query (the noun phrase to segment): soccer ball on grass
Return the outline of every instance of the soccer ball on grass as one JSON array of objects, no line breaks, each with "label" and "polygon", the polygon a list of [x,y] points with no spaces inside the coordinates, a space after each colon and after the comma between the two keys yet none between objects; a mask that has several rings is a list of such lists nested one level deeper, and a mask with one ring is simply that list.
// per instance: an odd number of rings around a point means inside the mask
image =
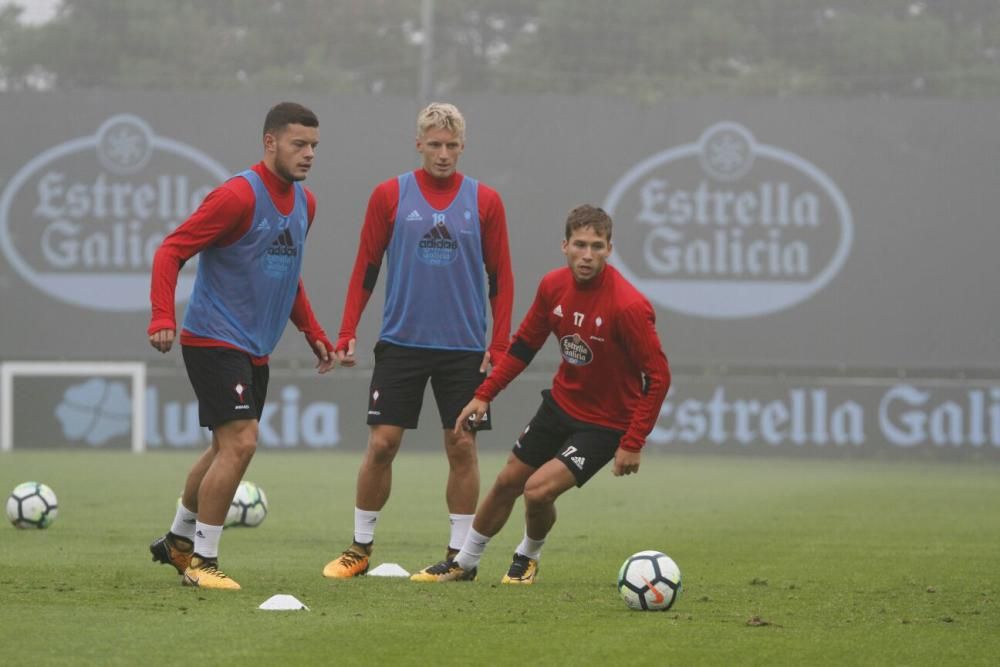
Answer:
[{"label": "soccer ball on grass", "polygon": [[681,573],[676,563],[668,556],[661,552],[653,550],[647,550],[633,554],[625,560],[618,573],[617,584],[620,595],[629,607],[636,610],[664,611],[670,609],[681,593]]},{"label": "soccer ball on grass", "polygon": [[263,489],[255,483],[245,480],[240,482],[226,516],[225,527],[234,527],[238,526],[251,527],[259,526],[267,516],[268,510],[268,501]]},{"label": "soccer ball on grass", "polygon": [[16,486],[7,499],[6,508],[6,514],[11,523],[18,528],[46,528],[54,521],[58,514],[57,497],[50,487],[42,483],[30,481],[22,483]]}]

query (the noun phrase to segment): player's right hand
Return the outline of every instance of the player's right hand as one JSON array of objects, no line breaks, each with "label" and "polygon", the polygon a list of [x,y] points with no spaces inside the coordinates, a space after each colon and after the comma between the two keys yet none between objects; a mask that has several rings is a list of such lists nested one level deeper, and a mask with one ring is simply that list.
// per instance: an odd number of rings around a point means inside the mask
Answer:
[{"label": "player's right hand", "polygon": [[175,330],[171,329],[161,329],[149,335],[149,340],[151,345],[162,353],[167,353],[172,347],[175,337]]},{"label": "player's right hand", "polygon": [[341,348],[336,350],[335,355],[336,355],[337,363],[344,367],[352,367],[356,365],[355,349],[356,345],[356,338],[352,338],[348,340],[346,350]]},{"label": "player's right hand", "polygon": [[479,424],[481,420],[488,410],[490,404],[477,398],[473,398],[463,409],[456,421],[454,429],[454,434],[459,434],[463,429],[473,431]]}]

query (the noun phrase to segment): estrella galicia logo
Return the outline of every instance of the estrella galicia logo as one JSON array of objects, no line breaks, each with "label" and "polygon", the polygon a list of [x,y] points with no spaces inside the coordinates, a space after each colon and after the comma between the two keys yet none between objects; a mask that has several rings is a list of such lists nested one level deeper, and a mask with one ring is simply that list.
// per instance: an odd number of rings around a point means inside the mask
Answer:
[{"label": "estrella galicia logo", "polygon": [[560,339],[560,348],[563,359],[568,363],[577,366],[583,366],[593,362],[593,353],[591,349],[578,333],[568,335],[564,336]]},{"label": "estrella galicia logo", "polygon": [[426,234],[420,240],[417,250],[417,256],[420,261],[433,266],[448,265],[455,261],[458,255],[458,243],[451,235],[445,222],[444,215],[435,213],[434,218],[434,224]]},{"label": "estrella galicia logo", "polygon": [[812,297],[836,276],[848,258],[853,236],[853,221],[848,203],[836,184],[814,164],[784,149],[758,143],[747,128],[729,121],[707,128],[697,142],[670,148],[634,165],[612,188],[602,206],[623,225],[632,225],[634,233],[617,235],[612,260],[622,273],[658,305],[686,314],[714,318],[754,317],[784,310]]},{"label": "estrella galicia logo", "polygon": [[[28,283],[57,300],[101,311],[148,310],[149,276],[153,256],[165,236],[188,217],[212,188],[229,176],[228,171],[208,155],[188,145],[155,134],[144,120],[128,113],[109,117],[93,135],[71,139],[37,154],[10,179],[0,196],[0,247],[11,265]],[[178,299],[187,299],[194,281],[194,270],[186,269],[178,279]]]},{"label": "estrella galicia logo", "polygon": [[132,414],[132,403],[126,384],[122,382],[112,382],[99,378],[93,378],[86,382],[68,387],[64,394],[62,402],[56,407],[55,414],[61,424],[64,437],[72,441],[82,441],[92,446],[100,446],[119,436],[128,435],[131,430]]},{"label": "estrella galicia logo", "polygon": [[274,240],[266,251],[264,259],[263,269],[266,274],[273,277],[279,277],[288,273],[295,265],[295,261],[299,251],[287,225],[283,230]]}]

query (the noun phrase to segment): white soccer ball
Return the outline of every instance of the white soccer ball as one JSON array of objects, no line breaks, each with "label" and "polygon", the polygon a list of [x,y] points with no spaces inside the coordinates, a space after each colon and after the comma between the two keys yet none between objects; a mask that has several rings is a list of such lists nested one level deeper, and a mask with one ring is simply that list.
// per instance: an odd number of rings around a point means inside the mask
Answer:
[{"label": "white soccer ball", "polygon": [[268,502],[263,489],[253,482],[243,480],[239,485],[229,508],[225,522],[225,527],[234,527],[238,526],[251,527],[259,526],[267,516],[268,510]]},{"label": "white soccer ball", "polygon": [[57,497],[50,487],[42,483],[30,481],[22,483],[16,486],[7,499],[6,508],[6,514],[11,523],[18,528],[46,528],[56,519],[58,512]]},{"label": "white soccer ball", "polygon": [[624,561],[618,573],[617,585],[621,597],[630,608],[637,610],[649,610],[658,611],[670,609],[681,593],[681,573],[676,563],[668,556],[661,552],[653,550],[647,550],[633,554]]}]

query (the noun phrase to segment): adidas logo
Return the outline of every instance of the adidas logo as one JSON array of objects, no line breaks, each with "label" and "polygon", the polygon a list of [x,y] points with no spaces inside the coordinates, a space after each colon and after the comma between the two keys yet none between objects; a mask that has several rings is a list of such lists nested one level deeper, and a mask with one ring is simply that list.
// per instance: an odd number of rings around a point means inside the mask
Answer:
[{"label": "adidas logo", "polygon": [[425,236],[425,238],[436,238],[451,239],[450,233],[445,223],[443,222],[439,222],[432,227]]},{"label": "adidas logo", "polygon": [[289,229],[285,229],[272,243],[270,247],[266,252],[270,255],[274,255],[297,256],[298,252]]},{"label": "adidas logo", "polygon": [[560,304],[556,306],[556,308],[551,312],[558,317],[563,317],[563,312],[561,306],[561,304]]},{"label": "adidas logo", "polygon": [[436,248],[454,250],[458,248],[458,243],[453,240],[444,222],[434,225],[424,236],[420,242],[419,247],[423,249]]},{"label": "adidas logo", "polygon": [[269,220],[265,218],[255,225],[255,230],[263,232],[270,231],[271,227]]},{"label": "adidas logo", "polygon": [[585,457],[579,456],[571,457],[572,462],[579,468],[577,469],[583,470],[585,462]]},{"label": "adidas logo", "polygon": [[195,535],[196,535],[197,538],[205,538],[203,531],[199,530],[197,530]]},{"label": "adidas logo", "polygon": [[414,209],[406,216],[406,221],[422,221],[423,219],[422,215],[418,211]]}]

